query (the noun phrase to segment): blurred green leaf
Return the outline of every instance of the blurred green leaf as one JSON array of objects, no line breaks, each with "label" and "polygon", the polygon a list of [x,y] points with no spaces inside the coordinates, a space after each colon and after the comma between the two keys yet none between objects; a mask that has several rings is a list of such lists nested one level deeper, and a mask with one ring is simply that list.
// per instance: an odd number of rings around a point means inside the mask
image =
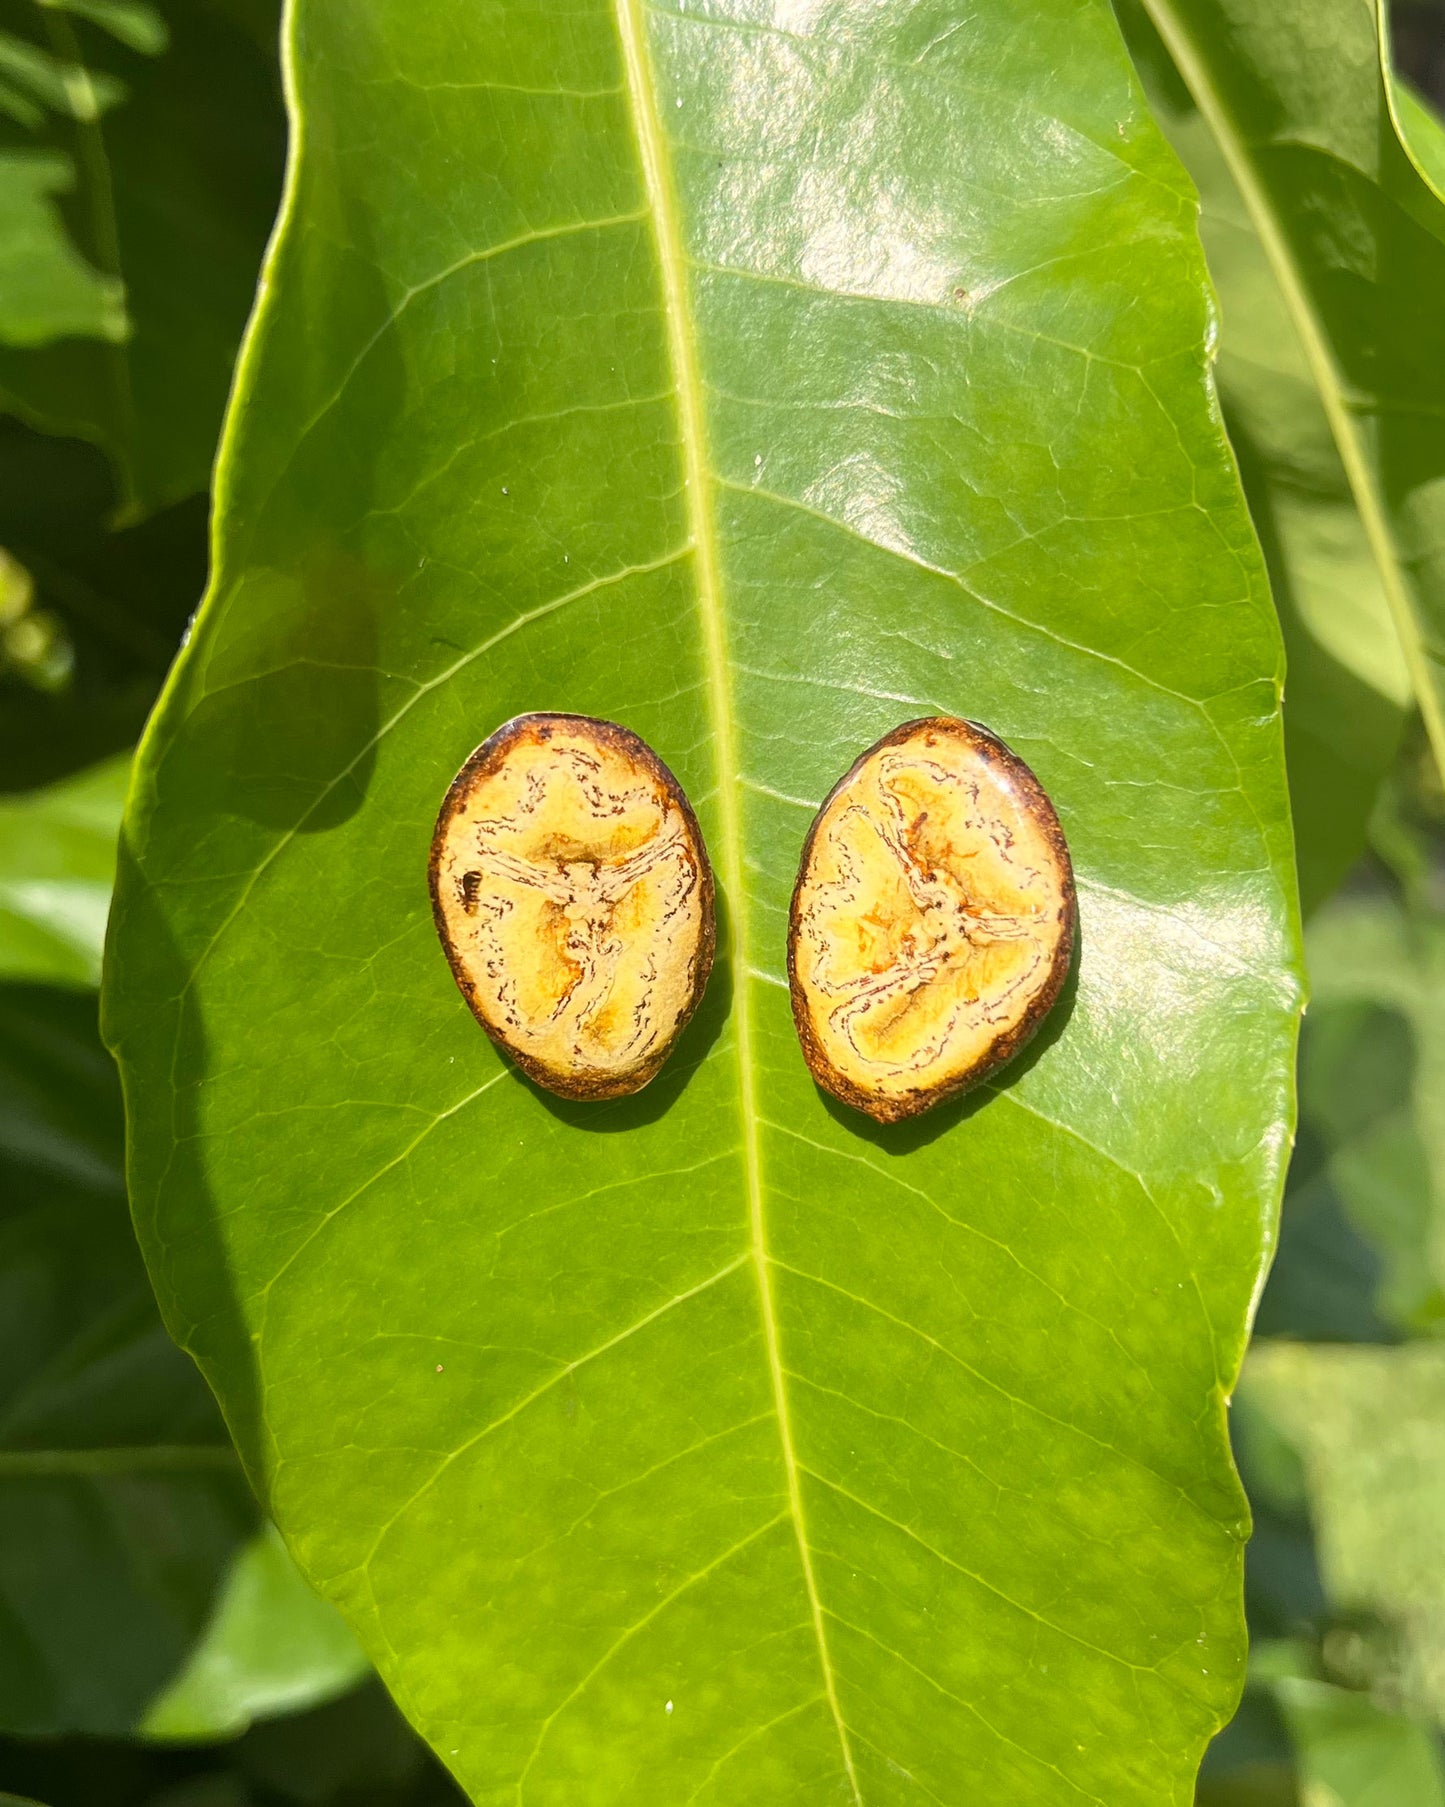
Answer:
[{"label": "blurred green leaf", "polygon": [[[1408,912],[1393,893],[1378,885],[1341,896],[1319,913],[1306,939],[1312,1001],[1301,1050],[1301,1142],[1287,1197],[1283,1243],[1288,1244],[1301,1209],[1327,1192],[1371,1250],[1377,1267],[1374,1307],[1393,1335],[1431,1331],[1445,1319],[1445,923],[1424,911]],[[1261,1310],[1261,1327],[1267,1331],[1319,1336],[1320,1329]]]},{"label": "blurred green leaf", "polygon": [[130,766],[128,754],[47,788],[0,800],[0,980],[21,978],[94,986],[99,984],[106,921],[114,878],[116,843]]},{"label": "blurred green leaf", "polygon": [[119,476],[121,517],[131,520],[205,489],[237,343],[254,291],[257,269],[280,188],[284,137],[275,54],[225,8],[195,0],[169,0],[163,9],[87,0],[85,5],[35,7],[34,17],[47,45],[17,45],[25,67],[51,67],[63,96],[76,90],[65,70],[82,67],[95,103],[79,105],[80,119],[51,114],[30,138],[77,171],[78,193],[69,214],[78,252],[102,277],[122,283],[131,330],[122,344],[71,336],[27,349],[0,349],[0,405],[48,432],[85,438],[106,449]]},{"label": "blurred green leaf", "polygon": [[1435,300],[1445,289],[1445,206],[1400,142],[1391,111],[1392,89],[1376,9],[1348,0],[1142,0],[1176,71],[1240,193],[1304,354],[1384,589],[1415,694],[1440,763],[1445,768],[1445,451],[1445,313]]},{"label": "blurred green leaf", "polygon": [[[1342,424],[1338,395],[1326,394],[1314,345],[1291,302],[1298,288],[1280,284],[1276,235],[1242,194],[1234,122],[1209,86],[1212,58],[1242,57],[1241,67],[1270,94],[1278,75],[1270,58],[1319,57],[1311,31],[1337,36],[1341,0],[1303,9],[1281,30],[1277,10],[1238,0],[1248,21],[1237,49],[1224,48],[1232,0],[1201,0],[1177,9],[1164,1],[1119,0],[1118,10],[1157,111],[1201,194],[1200,232],[1221,308],[1218,387],[1268,567],[1287,647],[1285,734],[1303,906],[1308,914],[1334,890],[1364,849],[1375,793],[1397,754],[1411,693],[1411,677],[1391,612],[1391,587],[1417,585],[1396,544],[1379,533],[1371,535],[1333,432]],[[1206,41],[1203,56],[1186,58],[1189,81],[1183,80],[1150,16],[1178,48],[1181,32]],[[1250,33],[1261,30],[1268,10],[1277,14],[1267,55],[1256,73],[1250,65]],[[1291,100],[1307,117],[1312,104],[1332,108],[1335,99],[1291,90]],[[1271,206],[1291,208],[1299,197],[1287,191],[1271,198]],[[1201,109],[1194,89],[1203,85],[1207,104]],[[1375,488],[1384,480],[1378,470],[1367,473]],[[1364,81],[1356,108],[1370,98]]]},{"label": "blurred green leaf", "polygon": [[1397,129],[1419,172],[1441,197],[1445,200],[1445,126],[1435,112],[1406,82],[1391,77],[1390,96]]},{"label": "blurred green leaf", "polygon": [[78,254],[69,239],[54,197],[73,186],[73,170],[67,161],[51,153],[0,151],[0,342],[15,347],[31,347],[77,334],[119,341],[127,330],[122,286],[116,279],[97,272]]},{"label": "blurred green leaf", "polygon": [[320,1599],[302,1579],[273,1529],[268,1526],[238,1557],[222,1590],[211,1622],[180,1672],[148,1709],[139,1729],[146,1737],[182,1741],[236,1734],[257,1718],[292,1711],[348,1690],[369,1673],[370,1665],[334,1607]]},{"label": "blurred green leaf", "polygon": [[1445,1775],[1438,1746],[1428,1729],[1402,1715],[1384,1710],[1367,1696],[1318,1681],[1290,1678],[1279,1681],[1274,1688],[1298,1751],[1304,1794],[1303,1807],[1445,1807]]},{"label": "blurred green leaf", "polygon": [[11,91],[17,90],[42,109],[51,109],[76,121],[91,121],[126,97],[124,82],[103,72],[87,70],[73,53],[73,41],[67,40],[60,56],[8,31],[0,30],[0,77]]},{"label": "blurred green leaf", "polygon": [[53,6],[90,21],[130,48],[147,55],[160,55],[169,45],[169,30],[162,15],[143,0],[38,0],[38,4]]},{"label": "blurred green leaf", "polygon": [[1271,1342],[1256,1345],[1249,1356],[1239,1394],[1293,1444],[1303,1462],[1321,1566],[1335,1623],[1324,1639],[1324,1660],[1382,1698],[1404,1702],[1445,1728],[1445,1461],[1445,1343],[1419,1342],[1392,1348],[1330,1347]]}]

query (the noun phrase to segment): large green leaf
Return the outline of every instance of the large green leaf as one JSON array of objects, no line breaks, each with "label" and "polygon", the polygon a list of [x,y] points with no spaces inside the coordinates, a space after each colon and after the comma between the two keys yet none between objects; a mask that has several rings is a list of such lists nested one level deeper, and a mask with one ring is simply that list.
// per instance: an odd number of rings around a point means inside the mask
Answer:
[{"label": "large green leaf", "polygon": [[[1267,1248],[1290,1109],[1293,897],[1278,725],[1279,641],[1206,373],[1210,319],[1189,188],[1150,119],[1104,4],[842,5],[743,10],[366,1],[295,9],[291,60],[300,151],[222,462],[216,583],[145,745],[123,855],[107,1013],[128,1086],[137,1220],[170,1325],[213,1378],[251,1470],[306,1572],[344,1606],[402,1704],[480,1802],[1178,1802],[1240,1683],[1240,1501],[1223,1413]],[[983,719],[1030,759],[1059,807],[1080,873],[1082,956],[1075,986],[1027,1062],[969,1103],[891,1131],[830,1107],[807,1081],[782,986],[785,905],[811,808],[858,751],[887,726],[934,708]],[[726,905],[725,953],[694,1028],[648,1093],[603,1109],[558,1104],[505,1068],[455,994],[426,907],[425,856],[438,799],[465,752],[505,716],[530,707],[584,710],[628,722],[673,765],[701,812]]]},{"label": "large green leaf", "polygon": [[[19,29],[5,40],[51,82],[32,77],[35,118],[28,130],[10,129],[9,138],[47,153],[45,169],[74,172],[76,253],[124,296],[129,330],[115,307],[77,336],[78,262],[62,287],[55,244],[48,245],[50,327],[33,308],[24,340],[12,332],[0,355],[0,406],[47,430],[88,439],[107,450],[119,476],[121,509],[128,517],[150,512],[205,488],[238,338],[253,295],[255,271],[276,199],[282,139],[273,54],[219,0],[60,7],[49,0],[14,0],[5,17]],[[36,199],[29,216],[32,242],[39,225]],[[35,287],[34,243],[28,267]]]},{"label": "large green leaf", "polygon": [[[1245,430],[1281,409],[1295,439],[1306,422],[1296,401],[1281,395],[1272,364],[1297,364],[1291,336],[1314,385],[1395,625],[1410,678],[1443,770],[1445,758],[1445,322],[1435,298],[1445,287],[1445,205],[1400,141],[1391,111],[1393,93],[1374,6],[1351,0],[1141,0],[1168,50],[1256,234],[1292,327],[1241,388]],[[1314,504],[1293,523],[1297,535],[1332,530],[1344,562],[1358,564],[1353,530],[1317,506],[1337,494],[1326,463],[1315,458]],[[1335,584],[1302,610],[1310,625],[1359,605],[1362,588]],[[1357,770],[1368,771],[1370,760],[1347,709],[1335,709],[1333,719]],[[1328,748],[1329,732],[1323,696],[1308,733]],[[1347,627],[1342,618],[1325,646],[1336,654]]]}]

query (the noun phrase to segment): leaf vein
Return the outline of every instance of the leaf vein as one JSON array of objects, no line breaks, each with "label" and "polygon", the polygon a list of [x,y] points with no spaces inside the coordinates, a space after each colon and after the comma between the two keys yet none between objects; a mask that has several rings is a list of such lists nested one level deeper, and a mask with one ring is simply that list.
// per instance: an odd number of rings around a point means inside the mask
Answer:
[{"label": "leaf vein", "polygon": [[745,1549],[788,1520],[789,1511],[783,1510],[736,1542],[703,1568],[690,1575],[656,1603],[649,1611],[622,1632],[568,1694],[543,1720],[534,1746],[519,1774],[516,1785],[516,1801],[520,1807],[527,1778],[542,1748],[549,1730],[558,1718],[631,1640],[690,1590],[706,1580]]},{"label": "leaf vein", "polygon": [[[1111,1807],[1110,1803],[1082,1788],[1055,1764],[1009,1736],[992,1723],[974,1704],[946,1687],[921,1667],[871,1633],[830,1611],[829,1616],[850,1632],[872,1644],[888,1656],[917,1675],[944,1698],[965,1709],[992,1735],[1033,1762],[1055,1774],[1074,1792],[1097,1807]],[[885,1755],[870,1745],[880,1757]]]},{"label": "leaf vein", "polygon": [[1217,1529],[1217,1522],[1185,1488],[1160,1472],[1138,1456],[1098,1436],[1084,1427],[1050,1412],[1038,1403],[1013,1393],[925,1331],[870,1300],[834,1282],[797,1268],[774,1256],[771,1264],[799,1279],[829,1290],[892,1323],[930,1346],[982,1385],[1019,1408],[1091,1443],[1157,1481],[1161,1486],[1178,1495],[1191,1510]]},{"label": "leaf vein", "polygon": [[1135,1663],[1117,1653],[1082,1636],[1011,1596],[985,1577],[937,1548],[915,1530],[816,1470],[804,1464],[802,1468],[813,1480],[905,1536],[938,1561],[971,1581],[1009,1608],[1056,1635],[1098,1655],[1119,1667],[1136,1673],[1157,1674],[1156,1666]]},{"label": "leaf vein", "polygon": [[565,1379],[625,1342],[679,1306],[709,1290],[746,1265],[751,1257],[746,1251],[708,1278],[677,1294],[587,1352],[562,1365],[537,1388],[448,1452],[427,1478],[385,1519],[360,1566],[368,1569],[384,1539],[405,1514],[438,1482],[454,1463],[546,1395]]}]

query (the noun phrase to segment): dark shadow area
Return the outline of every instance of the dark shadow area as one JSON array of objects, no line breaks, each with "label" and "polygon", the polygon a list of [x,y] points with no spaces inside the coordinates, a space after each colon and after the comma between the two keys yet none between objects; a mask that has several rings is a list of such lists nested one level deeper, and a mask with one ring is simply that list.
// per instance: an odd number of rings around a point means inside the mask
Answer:
[{"label": "dark shadow area", "polygon": [[[206,1034],[187,962],[182,958],[158,900],[122,836],[111,928],[122,958],[109,960],[104,1020],[122,1072],[128,1121],[128,1177],[133,1219],[169,1332],[194,1358],[220,1398],[227,1424],[259,1493],[264,1497],[259,1402],[253,1347],[236,1292],[228,1253],[206,1167],[207,1143],[200,1106],[209,1066]],[[125,1025],[118,1037],[112,1024]]]},{"label": "dark shadow area", "polygon": [[1438,111],[1445,112],[1445,0],[1394,0],[1389,9],[1397,71],[1433,102]]},{"label": "dark shadow area", "polygon": [[408,1727],[379,1682],[372,1681],[327,1705],[255,1725],[241,1737],[222,1744],[161,1746],[75,1737],[45,1741],[0,1737],[0,1787],[55,1807],[463,1807],[464,1798],[433,1755]]},{"label": "dark shadow area", "polygon": [[[181,726],[163,767],[163,796],[168,810],[193,813],[197,821],[233,815],[281,833],[321,833],[348,820],[365,800],[373,771],[379,715],[377,663],[380,613],[393,603],[386,586],[344,550],[313,545],[289,576],[250,580],[239,607],[258,620],[267,667],[201,698]],[[221,640],[228,647],[251,626],[244,620]]]},{"label": "dark shadow area", "polygon": [[0,1684],[10,1725],[41,1733],[68,1726],[116,1736],[127,1733],[187,1659],[241,1546],[256,1530],[260,1516],[205,1383],[162,1326],[132,1232],[123,1182],[123,1121],[116,1068],[99,1040],[94,994],[36,985],[0,985],[0,1227],[7,1253],[0,1299],[0,1607],[9,1631],[0,1652]]},{"label": "dark shadow area", "polygon": [[204,590],[207,558],[207,498],[197,495],[131,527],[112,532],[109,523],[116,501],[115,483],[104,455],[90,444],[43,435],[12,419],[0,417],[0,544],[27,570],[34,584],[32,610],[54,625],[73,662],[68,680],[57,689],[38,687],[17,670],[0,670],[0,788],[10,792],[53,781],[134,743],[186,626]]},{"label": "dark shadow area", "polygon": [[902,1156],[934,1142],[983,1110],[997,1095],[1012,1088],[1062,1036],[1076,1007],[1082,938],[1078,928],[1069,972],[1057,1001],[1026,1046],[1001,1072],[972,1089],[914,1118],[895,1124],[882,1124],[844,1104],[819,1087],[817,1093],[831,1117],[850,1133],[891,1155]]},{"label": "dark shadow area", "polygon": [[1380,1317],[1374,1302],[1384,1269],[1373,1249],[1349,1221],[1328,1176],[1322,1173],[1312,1182],[1290,1187],[1283,1207],[1277,1253],[1256,1317],[1255,1336],[1262,1338],[1287,1336],[1313,1342],[1388,1343],[1400,1340],[1397,1332]]},{"label": "dark shadow area", "polygon": [[1271,1696],[1263,1691],[1251,1691],[1246,1693],[1234,1718],[1208,1747],[1198,1779],[1196,1807],[1277,1807],[1299,1807],[1292,1744],[1278,1708]]}]

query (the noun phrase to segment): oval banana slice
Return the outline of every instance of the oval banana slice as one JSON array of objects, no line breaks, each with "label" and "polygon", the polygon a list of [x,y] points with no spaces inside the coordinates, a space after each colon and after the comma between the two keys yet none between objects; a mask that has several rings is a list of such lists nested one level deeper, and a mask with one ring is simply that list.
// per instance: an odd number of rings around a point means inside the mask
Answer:
[{"label": "oval banana slice", "polygon": [[819,1086],[883,1123],[912,1117],[978,1083],[1020,1052],[1055,1002],[1069,970],[1074,938],[1074,883],[1067,847],[1054,809],[1030,769],[988,730],[954,717],[934,717],[903,724],[865,752],[824,801],[808,835],[792,900],[787,958],[794,1019],[808,1066]]},{"label": "oval banana slice", "polygon": [[715,945],[713,878],[697,820],[673,774],[636,734],[614,723],[568,714],[527,714],[505,723],[469,757],[444,798],[431,849],[430,884],[436,925],[457,983],[483,1028],[535,1082],[568,1099],[607,1099],[637,1092],[656,1075],[691,1016],[708,981]]}]

